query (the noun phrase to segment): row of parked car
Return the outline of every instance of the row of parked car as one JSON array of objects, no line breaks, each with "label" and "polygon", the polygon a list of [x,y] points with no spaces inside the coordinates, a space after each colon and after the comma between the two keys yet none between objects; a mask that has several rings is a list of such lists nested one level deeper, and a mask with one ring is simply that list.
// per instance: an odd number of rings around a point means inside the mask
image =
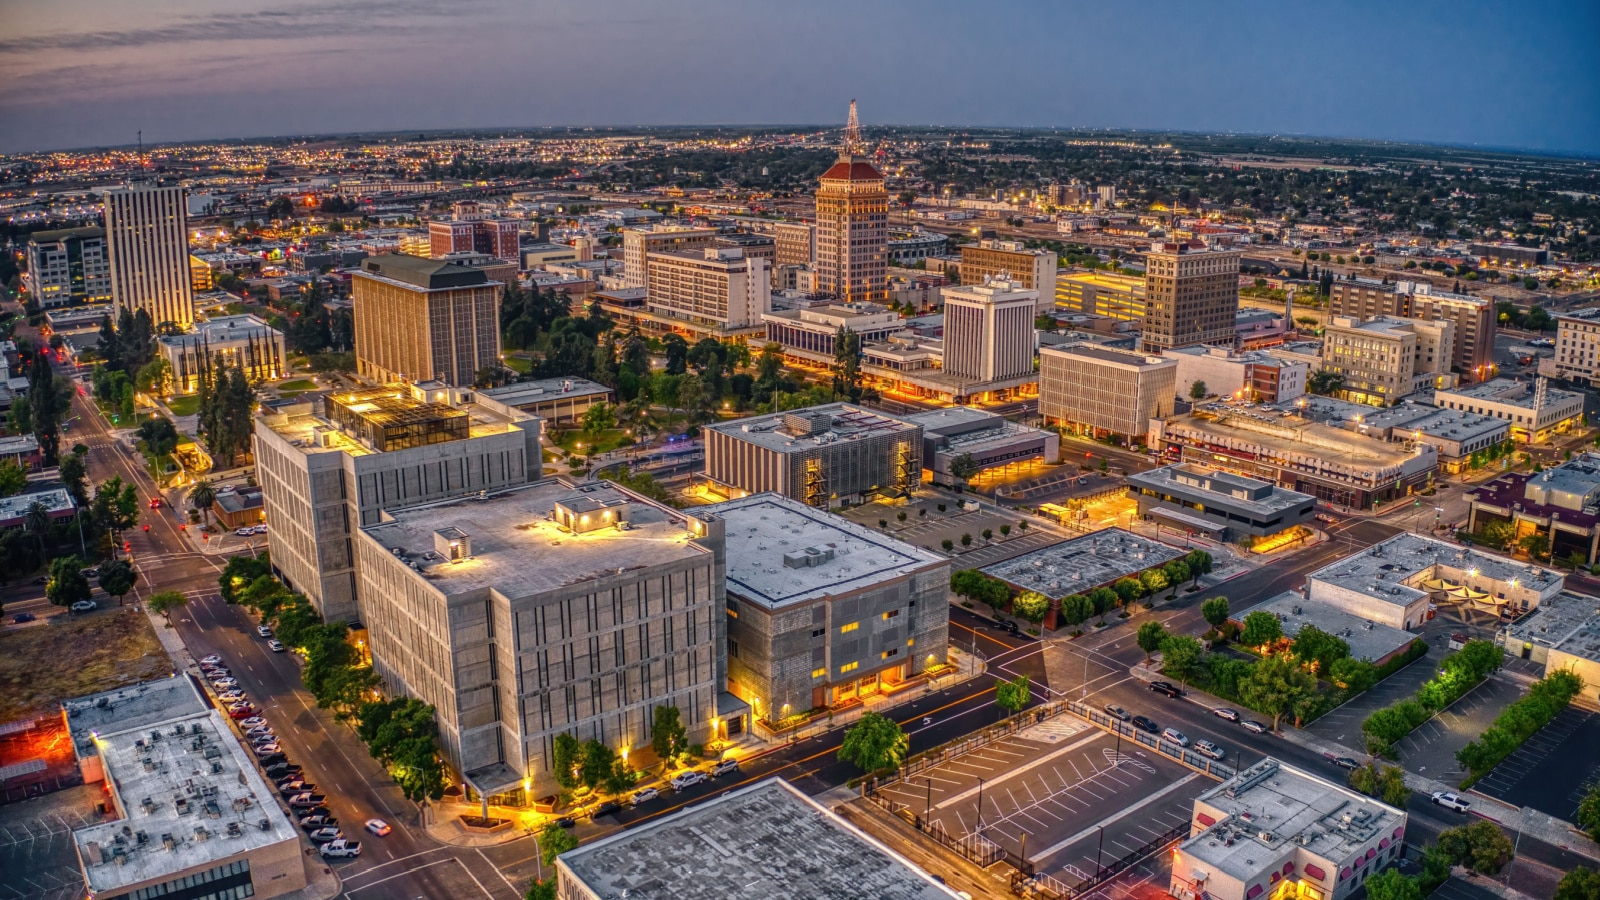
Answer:
[{"label": "row of parked car", "polygon": [[[677,775],[668,782],[674,792],[680,792],[698,784],[704,783],[710,778],[718,778],[739,772],[738,759],[725,759],[716,763],[706,771],[688,770]],[[621,802],[614,800],[605,800],[589,810],[578,810],[554,820],[556,825],[565,828],[575,827],[578,818],[585,815],[591,819],[615,813],[623,809]],[[628,799],[628,806],[637,807],[657,799],[662,795],[662,788],[652,786],[636,790]]]},{"label": "row of parked car", "polygon": [[[317,791],[317,785],[306,780],[302,769],[288,760],[272,728],[255,710],[220,656],[211,655],[200,660],[201,671],[211,685],[217,697],[237,723],[269,782],[273,783],[294,817],[324,858],[351,858],[361,855],[360,843],[346,838],[337,820],[324,805],[326,795]],[[363,825],[367,830],[380,836],[388,834],[392,828],[381,819],[370,819]]]}]

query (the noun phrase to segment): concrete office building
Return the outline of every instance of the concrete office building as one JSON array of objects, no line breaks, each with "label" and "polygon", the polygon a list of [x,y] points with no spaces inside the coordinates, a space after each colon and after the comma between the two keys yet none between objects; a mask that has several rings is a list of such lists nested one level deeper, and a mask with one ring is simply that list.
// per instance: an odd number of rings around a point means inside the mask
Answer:
[{"label": "concrete office building", "polygon": [[992,280],[1004,280],[1023,290],[1035,292],[1036,306],[1041,313],[1054,308],[1057,273],[1057,253],[1047,250],[1026,248],[1021,242],[985,239],[974,245],[963,245],[960,249],[959,277],[963,285],[976,285]]},{"label": "concrete office building", "polygon": [[883,174],[865,156],[853,101],[840,158],[822,176],[815,197],[816,221],[816,292],[847,302],[886,302],[887,294],[888,195]]},{"label": "concrete office building", "polygon": [[1218,396],[1272,403],[1295,399],[1305,394],[1310,368],[1306,363],[1281,358],[1261,350],[1237,351],[1223,347],[1193,346],[1164,351],[1163,356],[1178,361],[1175,388],[1179,397],[1189,399],[1197,381],[1204,387],[1204,396]]},{"label": "concrete office building", "polygon": [[1060,435],[1054,431],[1035,428],[1010,421],[1000,414],[965,406],[954,406],[900,417],[921,427],[923,431],[922,459],[926,478],[936,485],[953,486],[957,481],[950,469],[956,459],[967,456],[980,471],[1038,462],[1049,464],[1060,460]]},{"label": "concrete office building", "polygon": [[763,315],[771,311],[771,288],[768,259],[747,257],[739,248],[708,247],[700,250],[648,254],[647,308],[659,317],[695,335],[721,337],[761,327]]},{"label": "concrete office building", "polygon": [[36,232],[29,236],[26,251],[28,264],[23,281],[29,294],[40,307],[46,309],[76,304],[109,301],[112,297],[110,268],[104,228],[96,227],[79,228]]},{"label": "concrete office building", "polygon": [[1175,406],[1177,361],[1083,343],[1058,347],[1040,348],[1040,381],[1039,414],[1046,424],[1071,429],[1075,434],[1112,435],[1124,438],[1143,438],[1153,420],[1171,415]]},{"label": "concrete office building", "polygon": [[453,204],[451,218],[443,220],[433,220],[428,223],[429,257],[440,260],[456,253],[478,253],[516,264],[520,262],[519,223],[515,220],[486,218],[475,201],[459,201]]},{"label": "concrete office building", "polygon": [[169,366],[172,391],[181,395],[198,391],[201,374],[216,365],[219,357],[222,363],[242,370],[250,381],[267,381],[282,378],[288,371],[284,335],[254,315],[244,314],[199,321],[186,333],[157,337],[157,350]]},{"label": "concrete office building", "polygon": [[1162,565],[1185,554],[1175,548],[1120,528],[1108,528],[1051,545],[982,568],[980,572],[1004,581],[1020,591],[1034,590],[1055,601],[1073,594],[1085,594],[1100,586],[1108,586],[1121,578]]},{"label": "concrete office building", "polygon": [[185,329],[195,320],[189,262],[187,213],[184,187],[177,185],[163,187],[147,182],[105,190],[106,248],[109,259],[112,300],[117,310],[146,311],[155,325],[170,323]]},{"label": "concrete office building", "polygon": [[1535,533],[1545,535],[1550,541],[1552,558],[1562,560],[1581,556],[1589,566],[1600,562],[1600,453],[1582,454],[1540,473],[1509,473],[1468,491],[1469,509],[1466,530],[1478,534],[1489,523],[1509,524],[1518,539]]},{"label": "concrete office building", "polygon": [[1453,343],[1454,324],[1448,321],[1431,321],[1383,316],[1365,320],[1335,315],[1324,331],[1322,369],[1343,378],[1342,396],[1350,401],[1378,406],[1388,406],[1401,398],[1433,387],[1448,386],[1449,350]]},{"label": "concrete office building", "polygon": [[1110,317],[1117,320],[1142,322],[1145,315],[1145,281],[1143,277],[1114,275],[1097,272],[1066,272],[1057,276],[1055,284],[1055,306],[1066,311]]},{"label": "concrete office building", "polygon": [[1426,620],[1429,605],[1461,604],[1505,618],[1519,617],[1562,591],[1564,578],[1554,571],[1407,532],[1402,533],[1306,575],[1307,603],[1324,604],[1389,627],[1406,630],[1420,627]]},{"label": "concrete office building", "polygon": [[766,327],[766,341],[782,344],[787,355],[793,355],[796,362],[815,367],[833,362],[837,333],[842,328],[859,335],[863,344],[882,342],[905,327],[905,320],[898,314],[878,304],[853,303],[794,309],[769,311],[760,318]]},{"label": "concrete office building", "polygon": [[1316,497],[1279,487],[1271,482],[1192,464],[1175,464],[1125,476],[1142,517],[1162,521],[1181,530],[1193,530],[1223,542],[1272,536],[1314,520]]},{"label": "concrete office building", "polygon": [[1472,455],[1509,440],[1511,426],[1506,421],[1473,413],[1405,401],[1395,407],[1374,411],[1363,410],[1340,422],[1339,426],[1358,433],[1396,443],[1415,442],[1429,444],[1436,449],[1441,469],[1458,474],[1471,460]]},{"label": "concrete office building", "polygon": [[88,896],[108,900],[168,897],[212,898],[241,897],[272,898],[299,891],[308,885],[300,833],[281,806],[273,786],[264,781],[251,754],[239,742],[223,714],[212,706],[191,676],[177,675],[63,702],[63,716],[84,781],[105,783],[100,796],[111,819],[71,831]]},{"label": "concrete office building", "polygon": [[950,561],[855,523],[772,492],[693,509],[694,514],[718,517],[724,523],[727,543],[728,691],[750,705],[755,718],[771,728],[789,716],[887,692],[946,660]]},{"label": "concrete office building", "polygon": [[1478,258],[1484,263],[1493,266],[1518,267],[1526,268],[1543,265],[1549,262],[1549,250],[1544,248],[1526,247],[1510,243],[1498,242],[1496,243],[1472,243],[1468,245],[1468,253]]},{"label": "concrete office building", "polygon": [[1597,367],[1600,363],[1600,325],[1600,306],[1571,311],[1557,316],[1556,348],[1553,357],[1539,360],[1539,373],[1592,385],[1597,384]]},{"label": "concrete office building", "polygon": [[1341,900],[1355,892],[1372,876],[1401,861],[1408,813],[1348,788],[1268,757],[1238,773],[1234,778],[1206,790],[1194,800],[1191,834],[1174,851],[1169,892],[1179,900],[1258,900],[1307,897]]},{"label": "concrete office building", "polygon": [[787,266],[811,266],[815,261],[816,225],[802,222],[779,222],[772,227],[775,244],[775,268]]},{"label": "concrete office building", "polygon": [[585,379],[557,377],[530,381],[517,382],[494,388],[475,391],[475,399],[481,404],[492,407],[496,404],[540,418],[548,425],[577,426],[591,406],[612,401],[612,391],[603,385]]},{"label": "concrete office building", "polygon": [[710,482],[731,498],[772,491],[815,507],[827,508],[880,496],[902,496],[921,484],[921,426],[850,404],[835,403],[705,426],[705,474]]},{"label": "concrete office building", "polygon": [[713,245],[718,235],[716,229],[695,229],[677,226],[655,226],[648,229],[638,228],[622,230],[624,269],[624,287],[643,288],[648,286],[649,256],[656,254],[702,250]]},{"label": "concrete office building", "polygon": [[399,381],[419,382],[436,380],[458,387],[471,386],[479,369],[500,365],[500,302],[504,285],[490,280],[484,271],[474,267],[396,254],[368,258],[354,276],[352,295],[355,325],[355,349],[359,375],[379,383]]},{"label": "concrete office building", "polygon": [[508,415],[501,404],[460,402],[463,394],[438,386],[398,385],[266,404],[256,419],[253,446],[257,476],[264,495],[273,568],[291,587],[305,594],[330,622],[356,618],[356,575],[350,537],[356,529],[378,522],[383,510],[539,481],[542,474],[539,419],[519,413]]},{"label": "concrete office building", "polygon": [[1038,292],[1012,281],[986,279],[983,283],[962,287],[945,288],[942,292],[945,306],[945,336],[943,368],[948,374],[980,382],[994,382],[1028,375],[1033,372],[1035,337],[1034,319]]},{"label": "concrete office building", "polygon": [[490,494],[391,511],[355,534],[361,620],[368,629],[374,666],[390,689],[435,706],[443,757],[477,794],[516,804],[557,792],[552,742],[559,733],[600,741],[619,752],[649,744],[654,707],[676,705],[693,743],[709,742],[723,716],[742,717],[743,704],[719,702],[726,688],[723,523],[714,517],[689,516],[605,482],[583,486],[550,481]]},{"label": "concrete office building", "polygon": [[1583,679],[1588,699],[1593,700],[1595,687],[1600,684],[1600,615],[1594,597],[1565,591],[1543,603],[1532,615],[1517,623],[1508,624],[1496,633],[1495,640],[1510,656],[1543,665],[1545,674],[1565,669],[1573,671]]},{"label": "concrete office building", "polygon": [[583,845],[556,858],[557,893],[561,900],[610,900],[621,897],[725,900],[734,890],[743,896],[792,900],[835,900],[842,897],[869,897],[878,900],[949,900],[962,896],[914,863],[781,779],[774,776]]},{"label": "concrete office building", "polygon": [[1434,403],[1441,408],[1470,412],[1499,419],[1509,423],[1511,440],[1526,444],[1541,444],[1569,431],[1582,420],[1585,400],[1581,393],[1550,388],[1545,377],[1538,377],[1532,384],[1508,379],[1495,379],[1484,383],[1447,390],[1439,390],[1434,393]]},{"label": "concrete office building", "polygon": [[1455,371],[1466,381],[1479,381],[1492,376],[1495,364],[1494,355],[1496,321],[1493,303],[1487,299],[1437,290],[1425,282],[1392,282],[1368,278],[1336,279],[1332,284],[1328,309],[1330,314],[1366,319],[1381,316],[1453,322],[1453,342],[1447,354],[1449,362],[1441,371]]},{"label": "concrete office building", "polygon": [[1221,344],[1231,346],[1235,338],[1235,319],[1239,304],[1238,274],[1241,251],[1206,249],[1192,244],[1169,241],[1155,244],[1146,256],[1145,293],[1142,345],[1148,352],[1198,344]]}]

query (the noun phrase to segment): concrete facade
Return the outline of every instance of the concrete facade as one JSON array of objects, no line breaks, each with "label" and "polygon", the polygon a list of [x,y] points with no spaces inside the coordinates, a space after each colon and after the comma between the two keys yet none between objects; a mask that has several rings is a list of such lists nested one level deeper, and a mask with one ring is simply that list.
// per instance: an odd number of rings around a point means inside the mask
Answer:
[{"label": "concrete facade", "polygon": [[199,322],[187,333],[160,337],[156,341],[159,354],[169,364],[172,390],[182,395],[198,391],[201,374],[215,365],[218,357],[228,366],[241,369],[251,382],[275,380],[287,374],[287,351],[283,334],[256,316],[247,314],[221,317]]},{"label": "concrete facade", "polygon": [[112,297],[109,258],[104,229],[96,227],[36,232],[29,236],[27,246],[28,267],[23,279],[33,300],[42,308],[48,309],[72,304],[109,301]]},{"label": "concrete facade", "polygon": [[1567,432],[1581,422],[1585,403],[1583,394],[1549,387],[1544,378],[1540,376],[1533,384],[1499,378],[1479,384],[1448,390],[1434,391],[1434,404],[1442,408],[1470,412],[1508,422],[1511,440],[1527,444],[1546,443],[1556,436]]},{"label": "concrete facade", "polygon": [[1439,291],[1426,282],[1386,282],[1365,278],[1337,279],[1332,284],[1328,308],[1329,314],[1368,318],[1379,316],[1405,317],[1434,321],[1450,321],[1454,326],[1452,334],[1453,342],[1447,353],[1448,364],[1443,371],[1454,371],[1467,381],[1480,381],[1490,376],[1494,369],[1494,352],[1496,321],[1493,301],[1484,298]]},{"label": "concrete facade", "polygon": [[959,274],[962,285],[976,285],[991,280],[1004,280],[1022,290],[1035,292],[1034,297],[1038,312],[1054,309],[1058,259],[1055,251],[1027,248],[1022,242],[986,239],[975,245],[965,245],[960,248]]},{"label": "concrete facade", "polygon": [[1235,340],[1235,319],[1239,304],[1238,274],[1241,251],[1215,250],[1178,242],[1157,243],[1146,256],[1146,276],[1143,348],[1150,352],[1199,344],[1219,344],[1232,346]]},{"label": "concrete facade", "polygon": [[686,320],[691,326],[726,333],[760,327],[763,315],[771,311],[770,261],[759,257],[746,257],[742,249],[711,246],[701,250],[648,254],[647,305],[651,311],[662,317]]},{"label": "concrete facade", "polygon": [[923,428],[923,445],[922,456],[925,476],[934,484],[953,487],[957,480],[951,471],[952,462],[961,457],[968,456],[979,471],[1036,460],[1046,463],[1059,462],[1060,436],[1054,431],[1034,428],[1009,421],[999,414],[970,407],[957,406],[902,416]]},{"label": "concrete facade", "polygon": [[376,383],[440,381],[456,387],[470,387],[479,369],[500,365],[500,331],[499,314],[503,284],[489,280],[485,272],[477,268],[395,254],[368,258],[354,278],[352,296],[355,325],[355,349],[359,375]]},{"label": "concrete facade", "polygon": [[1141,438],[1147,432],[1151,420],[1171,415],[1175,406],[1177,364],[1175,360],[1084,344],[1040,348],[1040,383],[1039,412],[1045,423],[1087,433]]},{"label": "concrete facade", "polygon": [[943,370],[956,377],[987,383],[1027,376],[1033,372],[1035,337],[1034,321],[1038,292],[1014,281],[987,280],[964,287],[951,287],[943,289],[945,332]]},{"label": "concrete facade", "polygon": [[1439,381],[1439,376],[1448,372],[1448,352],[1453,343],[1453,322],[1391,317],[1377,317],[1365,320],[1336,315],[1325,328],[1322,370],[1343,377],[1342,395],[1350,401],[1385,407],[1404,397],[1431,387],[1450,386]]},{"label": "concrete facade", "polygon": [[921,481],[921,426],[877,412],[841,402],[706,426],[704,430],[706,478],[734,498],[769,490],[815,507],[831,507],[880,495],[901,495],[916,489]]},{"label": "concrete facade", "polygon": [[1196,382],[1204,384],[1205,396],[1224,396],[1270,403],[1296,399],[1305,394],[1311,367],[1302,362],[1282,359],[1260,350],[1238,352],[1224,347],[1194,346],[1164,351],[1163,356],[1177,360],[1176,386],[1178,397],[1188,399]]},{"label": "concrete facade", "polygon": [[[1315,497],[1278,487],[1273,483],[1200,466],[1179,464],[1126,475],[1142,517],[1171,517],[1181,525],[1196,516],[1209,524],[1211,532],[1224,542],[1243,536],[1265,537],[1311,522],[1315,514]],[[1181,517],[1169,516],[1174,509],[1183,511]]]},{"label": "concrete facade", "polygon": [[189,258],[186,193],[182,185],[160,186],[146,181],[107,190],[104,194],[107,252],[109,261],[112,299],[117,310],[147,311],[154,325],[168,323],[187,328],[195,319]]}]

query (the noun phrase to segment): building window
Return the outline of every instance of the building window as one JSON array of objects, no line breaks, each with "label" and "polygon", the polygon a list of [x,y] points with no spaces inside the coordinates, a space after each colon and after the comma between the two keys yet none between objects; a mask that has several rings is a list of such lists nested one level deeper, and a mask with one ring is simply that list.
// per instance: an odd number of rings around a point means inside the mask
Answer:
[{"label": "building window", "polygon": [[881,657],[883,659],[888,659],[898,655],[900,649],[896,648],[892,648],[882,652]]},{"label": "building window", "polygon": [[854,661],[843,665],[840,669],[841,675],[853,671],[859,667],[859,663]]},{"label": "building window", "polygon": [[841,633],[847,633],[856,630],[859,626],[859,622],[851,622],[840,627]]},{"label": "building window", "polygon": [[813,679],[826,677],[826,668],[817,668],[812,671],[811,676]]},{"label": "building window", "polygon": [[730,640],[729,643],[729,653],[730,657],[738,658],[739,654],[738,642]]},{"label": "building window", "polygon": [[901,610],[895,609],[882,613],[882,619],[888,620],[899,616]]}]

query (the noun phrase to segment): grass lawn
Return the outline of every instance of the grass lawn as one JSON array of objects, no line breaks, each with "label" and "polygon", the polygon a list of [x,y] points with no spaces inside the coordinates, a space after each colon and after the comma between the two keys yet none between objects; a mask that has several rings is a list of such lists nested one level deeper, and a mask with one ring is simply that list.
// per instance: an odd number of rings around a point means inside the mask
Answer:
[{"label": "grass lawn", "polygon": [[521,374],[527,375],[532,371],[533,363],[531,359],[513,356],[504,358],[504,364],[509,368]]},{"label": "grass lawn", "polygon": [[199,398],[197,394],[192,394],[175,397],[168,401],[166,405],[175,416],[187,416],[197,414],[198,410]]},{"label": "grass lawn", "polygon": [[171,674],[173,663],[161,647],[147,616],[133,611],[131,602],[120,610],[113,599],[100,594],[96,598],[102,605],[102,611],[77,617],[63,613],[46,625],[19,628],[0,635],[0,721],[11,721],[40,713],[59,713],[59,701]]},{"label": "grass lawn", "polygon": [[296,379],[291,381],[283,382],[277,385],[278,390],[282,393],[295,392],[302,392],[315,389],[317,387],[316,382],[310,379]]},{"label": "grass lawn", "polygon": [[569,454],[578,452],[577,444],[581,442],[583,446],[581,451],[582,455],[588,455],[607,452],[632,443],[632,438],[624,433],[622,429],[609,429],[595,434],[588,434],[580,430],[572,430],[565,433],[560,441],[554,442]]}]

